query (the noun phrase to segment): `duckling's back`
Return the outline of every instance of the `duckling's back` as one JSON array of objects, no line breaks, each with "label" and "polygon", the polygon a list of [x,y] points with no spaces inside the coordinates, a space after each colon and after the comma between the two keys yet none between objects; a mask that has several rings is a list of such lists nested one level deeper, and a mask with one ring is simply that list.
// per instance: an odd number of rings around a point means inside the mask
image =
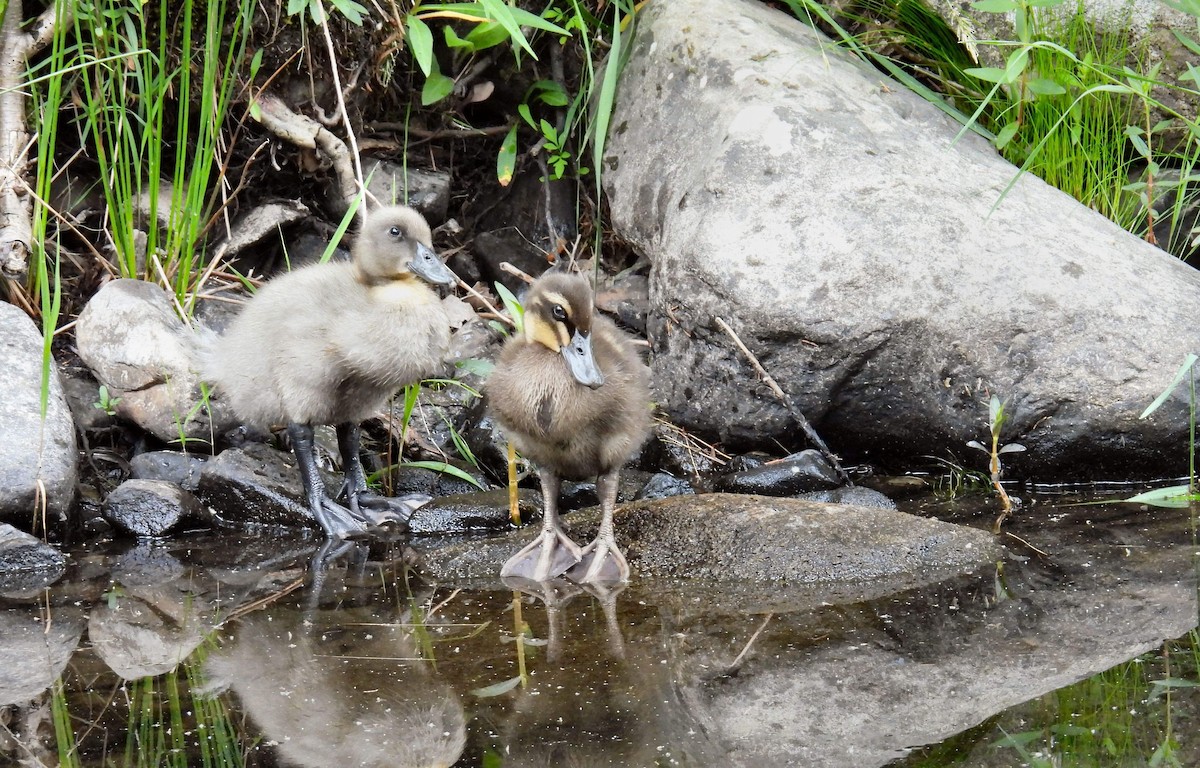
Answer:
[{"label": "duckling's back", "polygon": [[566,478],[579,479],[590,478],[619,467],[647,439],[651,425],[649,373],[627,336],[606,318],[595,317],[592,330],[592,351],[606,383],[595,389],[577,383],[570,374],[562,355],[519,337],[510,338],[485,386],[490,408],[502,428],[524,456]]},{"label": "duckling's back", "polygon": [[399,387],[441,371],[449,340],[449,321],[435,293],[416,278],[370,287],[359,281],[353,265],[344,261],[306,267],[269,281],[247,305],[215,347],[206,375],[243,421],[264,426],[285,423],[323,424],[362,421],[378,412]]}]

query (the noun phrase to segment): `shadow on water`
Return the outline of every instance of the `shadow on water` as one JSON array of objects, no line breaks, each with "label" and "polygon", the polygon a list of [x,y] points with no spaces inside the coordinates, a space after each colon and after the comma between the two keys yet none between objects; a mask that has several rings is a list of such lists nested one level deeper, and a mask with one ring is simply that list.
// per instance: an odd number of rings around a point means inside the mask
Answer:
[{"label": "shadow on water", "polygon": [[[856,766],[1200,764],[1196,552],[1193,523],[1187,511],[1146,510],[1127,505],[1072,507],[1033,498],[1011,523],[1007,559],[980,572],[897,592],[885,585],[721,584],[638,580],[614,596],[565,587],[535,595],[491,583],[431,584],[411,568],[416,553],[399,542],[356,547],[334,559],[317,594],[306,581],[314,540],[201,536],[75,553],[70,575],[48,590],[2,596],[0,614],[0,758],[18,765],[436,766]],[[992,506],[926,501],[919,513],[987,526]]]}]

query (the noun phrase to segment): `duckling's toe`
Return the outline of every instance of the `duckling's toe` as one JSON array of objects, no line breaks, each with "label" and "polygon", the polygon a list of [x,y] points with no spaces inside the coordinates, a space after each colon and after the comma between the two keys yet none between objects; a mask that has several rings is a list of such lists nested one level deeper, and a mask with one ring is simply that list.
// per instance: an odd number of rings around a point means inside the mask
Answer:
[{"label": "duckling's toe", "polygon": [[366,525],[379,528],[387,526],[407,530],[408,522],[415,510],[429,501],[431,497],[424,494],[413,494],[397,497],[387,497],[367,491],[361,491],[349,496],[350,513]]},{"label": "duckling's toe", "polygon": [[353,514],[351,510],[339,504],[326,496],[322,497],[314,501],[310,500],[311,507],[314,514],[325,533],[330,538],[339,540],[360,537],[367,533],[367,525]]},{"label": "duckling's toe", "polygon": [[583,548],[580,561],[566,572],[566,577],[578,583],[605,585],[626,583],[629,579],[630,569],[625,557],[614,541],[599,537]]},{"label": "duckling's toe", "polygon": [[562,531],[553,528],[543,530],[535,539],[506,562],[501,571],[501,578],[514,578],[537,582],[547,581],[562,574],[580,561],[581,549]]}]

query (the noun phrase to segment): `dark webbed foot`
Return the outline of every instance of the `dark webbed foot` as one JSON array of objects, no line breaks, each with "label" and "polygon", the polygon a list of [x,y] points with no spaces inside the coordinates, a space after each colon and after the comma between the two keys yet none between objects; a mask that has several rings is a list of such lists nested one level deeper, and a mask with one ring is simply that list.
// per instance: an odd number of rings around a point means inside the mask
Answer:
[{"label": "dark webbed foot", "polygon": [[501,578],[517,578],[537,582],[546,581],[562,574],[580,561],[581,549],[568,536],[556,527],[544,527],[540,534],[531,542],[506,562],[501,571]]},{"label": "dark webbed foot", "polygon": [[411,494],[400,497],[387,497],[366,490],[355,493],[347,493],[350,511],[358,520],[371,527],[393,526],[403,531],[408,529],[408,521],[416,510],[433,498],[424,494]]},{"label": "dark webbed foot", "polygon": [[582,549],[580,561],[566,572],[567,578],[579,583],[608,585],[625,583],[629,580],[630,570],[625,557],[612,538],[598,537]]}]

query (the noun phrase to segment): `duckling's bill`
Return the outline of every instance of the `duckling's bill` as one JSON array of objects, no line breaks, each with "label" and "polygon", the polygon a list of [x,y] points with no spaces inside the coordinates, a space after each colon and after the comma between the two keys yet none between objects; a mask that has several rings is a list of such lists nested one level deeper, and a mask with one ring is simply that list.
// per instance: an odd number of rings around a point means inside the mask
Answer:
[{"label": "duckling's bill", "polygon": [[561,351],[572,377],[579,383],[593,389],[602,386],[605,380],[594,358],[590,335],[585,335],[576,329],[568,345],[564,346]]},{"label": "duckling's bill", "polygon": [[455,278],[453,274],[432,249],[422,243],[418,243],[416,247],[416,254],[408,266],[413,273],[427,282],[434,285],[451,286],[455,284]]}]

